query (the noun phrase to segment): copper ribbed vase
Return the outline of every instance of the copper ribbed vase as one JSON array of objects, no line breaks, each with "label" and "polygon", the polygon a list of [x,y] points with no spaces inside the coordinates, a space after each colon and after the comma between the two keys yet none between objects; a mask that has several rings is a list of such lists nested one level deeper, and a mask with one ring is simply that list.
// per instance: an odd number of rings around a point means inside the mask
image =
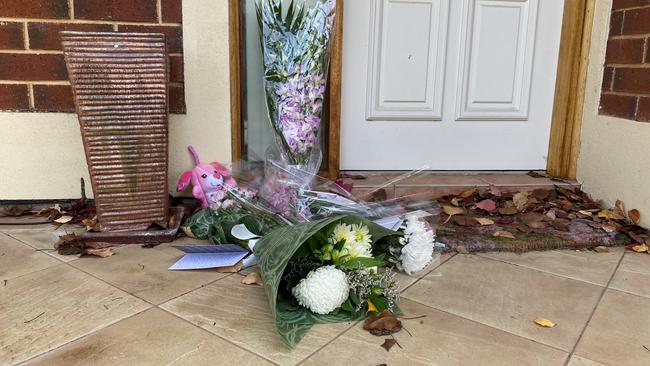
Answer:
[{"label": "copper ribbed vase", "polygon": [[143,230],[155,223],[163,227],[167,226],[169,206],[168,195],[168,60],[164,34],[143,33],[93,32],[77,32],[63,31],[61,35],[65,60],[71,84],[93,190],[98,218],[102,231],[122,231]]}]

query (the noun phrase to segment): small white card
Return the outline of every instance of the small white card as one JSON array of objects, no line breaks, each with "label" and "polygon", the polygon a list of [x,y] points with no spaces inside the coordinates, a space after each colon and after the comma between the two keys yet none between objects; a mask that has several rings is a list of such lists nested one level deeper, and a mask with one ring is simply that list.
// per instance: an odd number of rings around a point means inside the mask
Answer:
[{"label": "small white card", "polygon": [[204,269],[234,266],[248,255],[248,251],[235,244],[224,244],[220,245],[203,245],[173,246],[187,254],[179,260],[169,268],[169,270],[183,270]]}]

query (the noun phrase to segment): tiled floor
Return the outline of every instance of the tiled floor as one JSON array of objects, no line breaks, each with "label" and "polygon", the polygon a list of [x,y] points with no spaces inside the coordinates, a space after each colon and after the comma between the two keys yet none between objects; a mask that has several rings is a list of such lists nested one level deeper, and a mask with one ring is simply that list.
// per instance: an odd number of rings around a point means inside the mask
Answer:
[{"label": "tiled floor", "polygon": [[[223,275],[212,271],[172,272],[165,269],[181,255],[167,244],[149,250],[135,246],[117,248],[114,256],[102,259],[53,256],[41,249],[49,247],[57,233],[49,224],[29,227],[0,226],[0,364],[51,365],[295,365],[336,365],[352,362],[362,365],[650,365],[650,270],[650,256],[614,249],[608,253],[557,251],[519,255],[512,254],[446,255],[416,277],[399,276],[404,290],[400,305],[407,317],[418,317],[404,321],[405,330],[395,335],[400,345],[387,352],[382,348],[383,338],[370,335],[357,324],[318,325],[292,352],[284,348],[275,333],[262,287],[242,285],[240,274]],[[542,328],[532,323],[536,317],[546,317],[558,323],[555,328]]]}]

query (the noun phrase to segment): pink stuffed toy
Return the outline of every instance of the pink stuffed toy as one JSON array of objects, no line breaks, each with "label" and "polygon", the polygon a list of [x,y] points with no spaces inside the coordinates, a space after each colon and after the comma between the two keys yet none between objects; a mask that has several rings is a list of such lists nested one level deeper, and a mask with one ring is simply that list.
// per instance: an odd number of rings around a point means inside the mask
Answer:
[{"label": "pink stuffed toy", "polygon": [[203,208],[212,207],[210,208],[217,209],[223,206],[224,208],[232,204],[232,200],[226,199],[226,193],[229,189],[237,187],[237,183],[233,177],[231,171],[221,164],[217,162],[213,162],[209,164],[202,164],[195,149],[190,145],[188,149],[194,158],[195,166],[193,170],[184,172],[180,178],[177,187],[177,191],[181,191],[185,189],[191,181],[193,187],[192,192],[193,196],[199,200]]}]

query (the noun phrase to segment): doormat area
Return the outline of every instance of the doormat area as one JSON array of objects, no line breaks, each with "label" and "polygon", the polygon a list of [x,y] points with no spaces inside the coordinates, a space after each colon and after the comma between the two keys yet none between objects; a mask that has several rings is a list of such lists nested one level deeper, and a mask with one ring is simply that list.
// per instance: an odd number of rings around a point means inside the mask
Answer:
[{"label": "doormat area", "polygon": [[447,245],[450,250],[466,252],[500,251],[523,252],[534,250],[577,249],[646,243],[649,239],[648,231],[638,225],[640,214],[634,209],[626,211],[622,202],[617,202],[616,207],[612,209],[604,209],[600,201],[593,200],[578,188],[564,187],[557,187],[546,189],[538,189],[528,192],[501,192],[497,187],[483,190],[472,189],[457,195],[450,195],[437,199],[441,206],[441,215],[430,219],[430,223],[437,229],[437,240]]}]

